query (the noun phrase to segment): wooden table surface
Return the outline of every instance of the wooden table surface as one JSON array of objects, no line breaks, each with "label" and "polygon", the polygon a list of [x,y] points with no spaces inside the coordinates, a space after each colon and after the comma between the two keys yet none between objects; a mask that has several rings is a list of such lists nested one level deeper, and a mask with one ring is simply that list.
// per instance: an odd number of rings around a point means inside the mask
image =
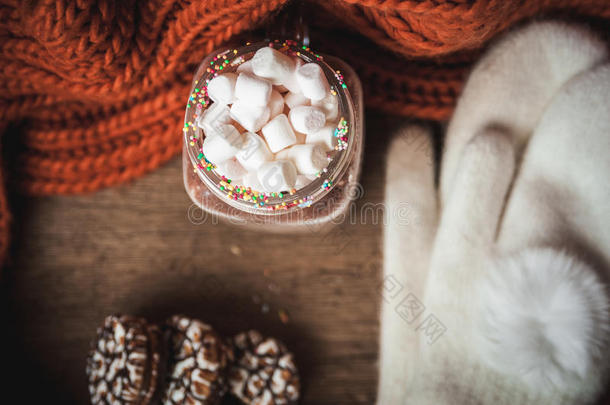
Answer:
[{"label": "wooden table surface", "polygon": [[[370,216],[338,225],[328,233],[312,232],[289,237],[246,230],[239,226],[217,223],[210,218],[198,224],[191,223],[188,214],[191,203],[184,190],[180,159],[176,158],[153,173],[126,185],[83,196],[63,196],[44,198],[18,197],[15,202],[15,231],[10,262],[3,272],[0,286],[3,326],[2,338],[6,352],[0,367],[10,369],[10,378],[4,381],[6,395],[27,393],[28,403],[47,402],[51,398],[63,404],[88,402],[85,362],[90,340],[106,315],[118,312],[143,316],[160,323],[174,313],[184,313],[210,323],[227,336],[251,327],[281,339],[294,351],[302,376],[302,404],[370,404],[374,402],[377,375],[379,288],[382,257],[382,223]],[[365,159],[361,183],[364,191],[356,206],[383,201],[384,159],[390,130],[399,120],[376,114],[368,114]],[[279,314],[283,310],[289,319],[282,321]]]}]

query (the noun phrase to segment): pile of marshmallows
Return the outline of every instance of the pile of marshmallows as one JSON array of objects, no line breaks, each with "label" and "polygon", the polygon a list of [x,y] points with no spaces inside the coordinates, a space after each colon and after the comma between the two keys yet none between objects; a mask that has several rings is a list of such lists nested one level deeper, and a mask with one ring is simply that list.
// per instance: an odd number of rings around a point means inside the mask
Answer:
[{"label": "pile of marshmallows", "polygon": [[208,82],[207,93],[213,102],[197,120],[197,124],[205,133],[202,151],[208,161],[216,166],[216,171],[233,182],[260,192],[276,192],[299,189],[311,182],[329,163],[328,152],[334,150],[337,144],[335,133],[338,110],[338,100],[336,94],[331,93],[329,84],[321,67],[315,63],[305,63],[299,58],[289,56],[270,47],[258,49],[252,59],[241,64],[235,73],[225,73],[217,76]]}]

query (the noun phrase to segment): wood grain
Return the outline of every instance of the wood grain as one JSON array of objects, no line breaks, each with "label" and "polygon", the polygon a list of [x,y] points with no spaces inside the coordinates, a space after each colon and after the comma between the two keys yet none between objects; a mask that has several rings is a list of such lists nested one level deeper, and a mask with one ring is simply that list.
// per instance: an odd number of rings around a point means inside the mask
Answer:
[{"label": "wood grain", "polygon": [[[295,352],[303,383],[303,404],[372,404],[375,398],[379,299],[378,290],[381,259],[381,219],[375,220],[372,214],[346,221],[327,233],[313,232],[289,237],[246,230],[238,226],[220,223],[208,218],[200,224],[192,224],[187,215],[191,203],[183,188],[180,161],[178,157],[155,172],[128,185],[83,196],[40,198],[19,197],[15,202],[15,237],[11,261],[3,273],[1,287],[2,315],[5,322],[2,338],[6,352],[0,368],[8,368],[10,377],[5,381],[9,396],[27,391],[28,403],[46,402],[50,399],[66,404],[88,402],[85,363],[89,342],[105,315],[117,312],[139,315],[159,323],[174,313],[185,313],[210,323],[227,336],[251,327],[281,339]],[[374,114],[368,116],[362,195],[356,202],[356,213],[366,204],[383,202],[384,157],[389,132],[400,120]],[[281,321],[277,311],[285,311],[290,319],[287,323]]]}]

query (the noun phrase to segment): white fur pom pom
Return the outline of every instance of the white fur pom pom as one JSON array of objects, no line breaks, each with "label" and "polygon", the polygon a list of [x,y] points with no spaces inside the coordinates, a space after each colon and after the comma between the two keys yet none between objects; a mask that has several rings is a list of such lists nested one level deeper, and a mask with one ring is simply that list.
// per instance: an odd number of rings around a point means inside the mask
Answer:
[{"label": "white fur pom pom", "polygon": [[603,367],[603,355],[609,328],[608,299],[603,285],[590,267],[565,253],[548,248],[526,249],[516,255],[499,260],[492,265],[486,278],[478,287],[482,314],[480,352],[483,362],[502,373],[516,375],[536,391],[566,390],[582,381],[590,373],[601,374],[596,368]]}]

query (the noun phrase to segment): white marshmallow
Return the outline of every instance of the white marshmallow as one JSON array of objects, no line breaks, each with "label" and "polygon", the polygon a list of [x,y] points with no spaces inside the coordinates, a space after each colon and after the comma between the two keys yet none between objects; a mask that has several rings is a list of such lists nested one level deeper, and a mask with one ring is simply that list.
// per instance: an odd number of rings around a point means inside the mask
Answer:
[{"label": "white marshmallow", "polygon": [[299,106],[290,110],[289,117],[294,130],[307,134],[315,132],[322,128],[324,126],[326,119],[324,112],[320,109],[316,107],[306,106]]},{"label": "white marshmallow", "polygon": [[257,76],[270,80],[275,85],[283,85],[292,91],[299,92],[298,84],[294,75],[296,67],[296,63],[291,57],[280,52],[270,47],[264,47],[257,51],[251,60],[253,71]]},{"label": "white marshmallow", "polygon": [[302,92],[298,81],[296,75],[297,70],[304,64],[303,60],[295,56],[293,59],[295,63],[295,68],[292,74],[287,77],[284,87],[291,92],[301,94]]},{"label": "white marshmallow", "polygon": [[296,78],[303,94],[311,100],[321,100],[329,93],[330,87],[327,79],[321,67],[315,63],[307,63],[297,69],[296,74]]},{"label": "white marshmallow", "polygon": [[262,129],[262,133],[269,147],[270,151],[275,153],[285,148],[295,144],[297,141],[296,136],[285,114],[279,114],[265,125]]},{"label": "white marshmallow", "polygon": [[233,102],[235,95],[235,89],[237,77],[236,73],[225,73],[214,78],[208,83],[207,92],[208,96],[216,103],[229,104]]},{"label": "white marshmallow", "polygon": [[250,106],[266,106],[268,103],[271,95],[272,85],[266,80],[257,77],[252,74],[244,72],[238,75],[235,85],[235,97],[241,101],[247,102]]},{"label": "white marshmallow", "polygon": [[310,105],[310,100],[301,93],[297,93],[289,92],[284,96],[284,101],[287,106],[292,109],[293,108],[299,106],[306,105]]},{"label": "white marshmallow", "polygon": [[225,104],[214,102],[198,117],[196,122],[199,128],[202,128],[207,138],[213,136],[218,132],[219,132],[222,126],[227,124],[231,124],[231,120],[229,107]]},{"label": "white marshmallow", "polygon": [[249,187],[253,190],[258,191],[264,191],[262,186],[259,180],[258,181],[258,176],[256,171],[250,171],[242,178],[241,182],[244,187]]},{"label": "white marshmallow", "polygon": [[305,142],[308,144],[316,144],[320,146],[327,152],[335,149],[338,139],[335,135],[336,126],[332,125],[327,125],[315,132],[307,135]]},{"label": "white marshmallow", "polygon": [[279,114],[283,112],[284,106],[284,99],[280,93],[276,90],[273,90],[269,101],[270,117],[271,118],[273,118]]},{"label": "white marshmallow", "polygon": [[243,137],[233,125],[222,125],[214,136],[205,138],[202,147],[203,152],[206,158],[213,164],[218,165],[227,160],[233,158],[243,145]]},{"label": "white marshmallow", "polygon": [[287,81],[287,82],[283,84],[288,91],[299,93],[301,92],[300,88],[296,79],[296,76],[293,74]]},{"label": "white marshmallow", "polygon": [[237,67],[236,71],[239,73],[243,73],[243,72],[247,73],[254,74],[254,73],[252,69],[252,64],[250,60],[249,60],[242,63]]},{"label": "white marshmallow", "polygon": [[274,155],[274,159],[277,160],[290,160],[291,156],[291,151],[290,153],[291,148],[287,148],[280,151]]},{"label": "white marshmallow", "polygon": [[270,115],[270,109],[266,106],[255,106],[249,105],[247,101],[243,101],[239,99],[232,104],[230,111],[230,116],[249,132],[258,132],[269,119]]},{"label": "white marshmallow", "polygon": [[287,149],[280,152],[276,155],[276,159],[287,160],[293,162],[299,174],[308,175],[313,175],[318,173],[328,165],[328,159],[325,151],[319,145],[313,144],[305,144],[303,145],[295,145]]},{"label": "white marshmallow", "polygon": [[307,176],[301,174],[297,175],[297,176],[294,188],[298,190],[304,187],[312,182]]},{"label": "white marshmallow", "polygon": [[336,119],[338,115],[338,96],[334,95],[329,92],[324,98],[320,100],[312,101],[311,105],[319,108],[323,110],[325,114],[328,121],[331,121]]},{"label": "white marshmallow", "polygon": [[245,169],[234,157],[216,165],[216,172],[220,175],[232,180],[234,182],[239,182],[247,173]]},{"label": "white marshmallow", "polygon": [[262,191],[271,192],[277,192],[291,190],[294,186],[296,182],[297,172],[293,162],[286,160],[278,160],[276,161],[266,163],[258,169],[257,174],[258,179],[262,187]]},{"label": "white marshmallow", "polygon": [[256,170],[265,163],[273,159],[272,153],[269,150],[264,140],[257,134],[251,132],[247,132],[243,134],[244,142],[242,147],[236,155],[236,157],[243,167],[249,171]]}]

